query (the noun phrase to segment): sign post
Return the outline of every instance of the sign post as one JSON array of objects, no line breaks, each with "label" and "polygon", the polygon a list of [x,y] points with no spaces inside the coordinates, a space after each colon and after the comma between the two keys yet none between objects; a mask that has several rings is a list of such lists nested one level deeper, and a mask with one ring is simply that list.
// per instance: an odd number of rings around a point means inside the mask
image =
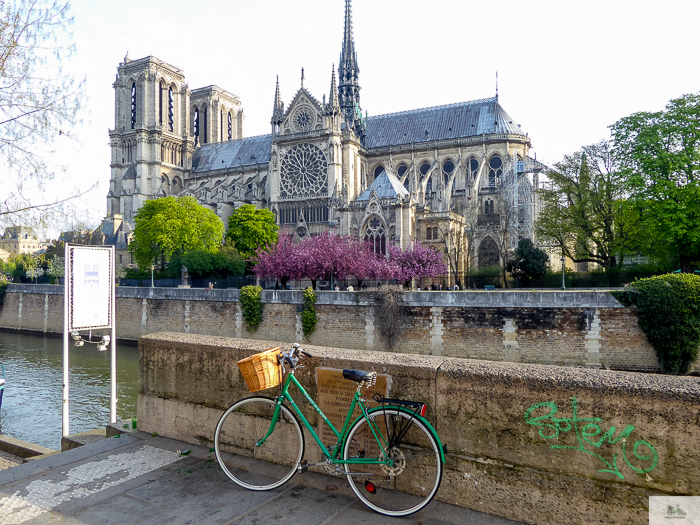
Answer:
[{"label": "sign post", "polygon": [[65,250],[63,363],[63,400],[62,427],[63,437],[70,434],[69,409],[69,342],[72,337],[80,347],[86,342],[94,342],[89,339],[85,341],[79,331],[96,329],[111,329],[111,337],[103,336],[98,343],[98,349],[105,350],[108,338],[111,345],[111,377],[110,422],[116,422],[116,346],[115,305],[115,247],[91,246],[72,246],[66,243]]}]

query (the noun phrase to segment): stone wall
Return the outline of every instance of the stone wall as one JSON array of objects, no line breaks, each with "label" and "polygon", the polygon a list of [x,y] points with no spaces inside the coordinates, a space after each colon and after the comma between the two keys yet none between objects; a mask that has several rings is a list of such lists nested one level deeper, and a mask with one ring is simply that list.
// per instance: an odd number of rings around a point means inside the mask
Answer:
[{"label": "stone wall", "polygon": [[[585,291],[581,292],[414,292],[405,294],[405,314],[399,324],[399,333],[391,348],[382,333],[371,292],[318,292],[316,329],[308,341],[303,338],[301,322],[302,291],[263,291],[264,310],[262,323],[254,334],[246,330],[238,300],[239,290],[222,290],[118,287],[116,308],[117,336],[123,340],[136,340],[143,335],[164,331],[286,342],[307,342],[314,345],[413,354],[639,371],[659,371],[659,366],[654,351],[639,328],[634,310],[622,307],[608,292]],[[62,332],[63,306],[62,287],[49,285],[11,285],[0,310],[0,328]],[[700,368],[699,360],[692,366],[696,371]]]},{"label": "stone wall", "polygon": [[[385,353],[305,346],[314,356],[296,376],[316,399],[315,368],[320,367],[372,370],[391,376],[391,397],[428,402],[428,416],[447,448],[446,470],[437,498],[446,502],[527,523],[615,524],[648,524],[648,497],[652,495],[700,495],[700,379],[620,372]],[[141,392],[138,403],[138,429],[210,447],[217,418],[234,400],[248,395],[235,361],[279,343],[168,333],[149,335],[139,340]],[[297,394],[296,399],[313,425],[319,420],[307,402]],[[317,461],[317,448],[306,435],[309,463]]]}]

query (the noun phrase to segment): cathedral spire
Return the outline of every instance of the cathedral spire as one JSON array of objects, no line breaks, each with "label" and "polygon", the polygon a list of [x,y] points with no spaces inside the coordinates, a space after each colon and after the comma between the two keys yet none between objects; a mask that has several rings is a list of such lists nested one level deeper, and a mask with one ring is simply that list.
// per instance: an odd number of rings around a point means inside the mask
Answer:
[{"label": "cathedral spire", "polygon": [[279,76],[277,76],[275,97],[274,108],[275,110],[282,107],[282,103],[281,98],[279,84]]},{"label": "cathedral spire", "polygon": [[340,57],[339,70],[339,82],[338,91],[341,108],[346,121],[349,125],[353,124],[356,117],[356,107],[360,109],[359,67],[358,67],[353,34],[352,13],[351,0],[345,0],[345,21],[343,43]]},{"label": "cathedral spire", "polygon": [[273,129],[273,134],[277,133],[279,127],[281,125],[284,114],[284,104],[281,99],[279,83],[279,76],[277,76],[274,105],[272,118],[271,122]]},{"label": "cathedral spire", "polygon": [[332,110],[336,109],[340,109],[340,105],[338,95],[338,90],[336,80],[335,68],[333,64],[332,77],[330,90],[329,107]]}]

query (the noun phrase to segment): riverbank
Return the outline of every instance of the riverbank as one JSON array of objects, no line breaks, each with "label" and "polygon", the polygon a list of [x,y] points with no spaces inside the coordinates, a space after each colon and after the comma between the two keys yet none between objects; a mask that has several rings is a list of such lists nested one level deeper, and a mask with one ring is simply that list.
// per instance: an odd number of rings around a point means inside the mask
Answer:
[{"label": "riverbank", "polygon": [[[344,292],[317,291],[316,316],[318,321],[309,339],[303,336],[301,316],[303,292],[264,290],[261,295],[263,306],[262,321],[255,332],[248,332],[239,301],[239,290],[223,290],[119,287],[116,292],[116,327],[118,341],[136,340],[144,335],[164,331],[275,341],[291,344],[296,342],[341,348],[499,361],[659,373],[660,367],[654,350],[639,327],[634,309],[624,307],[607,291],[520,291],[408,292],[402,294],[403,306],[391,331],[376,305],[376,294],[370,291]],[[58,285],[9,285],[0,314],[0,327],[62,333],[63,287]],[[693,370],[700,368],[700,362],[695,362]]]},{"label": "riverbank", "polygon": [[[62,417],[63,350],[61,338],[43,334],[1,331],[0,336],[0,362],[5,366],[7,380],[0,417],[0,434],[55,450],[61,450]],[[70,346],[70,407],[71,435],[104,427],[109,421],[110,377],[110,352],[97,352],[95,345]],[[136,416],[136,402],[138,391],[138,349],[131,345],[124,345],[120,342],[117,348],[117,418],[130,418]]]}]

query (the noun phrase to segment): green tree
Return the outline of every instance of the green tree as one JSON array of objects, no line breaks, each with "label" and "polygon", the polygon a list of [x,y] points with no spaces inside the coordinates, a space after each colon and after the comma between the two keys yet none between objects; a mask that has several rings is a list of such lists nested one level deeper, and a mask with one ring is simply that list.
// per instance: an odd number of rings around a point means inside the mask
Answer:
[{"label": "green tree", "polygon": [[643,330],[648,340],[655,349],[663,374],[682,375],[687,373],[692,363],[697,359],[700,342],[700,277],[695,275],[681,274],[667,274],[636,281],[632,283],[630,291],[616,292],[615,295],[623,304],[636,306],[639,327]]},{"label": "green tree", "polygon": [[585,262],[596,263],[607,271],[622,266],[625,256],[637,253],[640,232],[638,220],[631,203],[626,201],[624,183],[613,161],[610,145],[606,140],[597,144],[585,147],[571,155],[565,155],[563,160],[546,172],[552,186],[541,191],[540,196],[542,208],[536,223],[536,232],[539,238],[577,263]]},{"label": "green tree", "polygon": [[217,252],[222,242],[224,226],[222,222],[214,212],[199,204],[194,197],[170,197],[146,201],[134,216],[135,222],[134,237],[129,246],[140,269],[149,268],[151,264],[160,262],[162,270],[167,262],[174,254],[183,255],[195,249],[213,253]]},{"label": "green tree", "polygon": [[243,275],[246,267],[246,263],[242,256],[233,248],[224,246],[216,253],[212,253],[202,250],[194,250],[182,255],[176,254],[171,258],[170,263],[169,274],[171,278],[176,278],[180,276],[181,268],[183,265],[187,267],[190,275],[195,278],[225,278],[231,276]]},{"label": "green tree", "polygon": [[614,145],[613,154],[621,169],[620,173],[626,190],[639,209],[642,227],[655,249],[664,248],[678,259],[684,272],[690,272],[700,266],[700,94],[690,94],[670,101],[664,110],[655,113],[643,112],[633,114],[620,120],[611,126]]},{"label": "green tree", "polygon": [[55,220],[54,213],[62,211],[63,205],[68,199],[39,202],[37,198],[46,182],[54,177],[48,158],[46,147],[62,136],[62,140],[71,138],[71,128],[78,123],[79,112],[84,99],[83,83],[75,83],[72,76],[62,69],[62,63],[75,51],[70,30],[73,20],[69,12],[69,4],[50,0],[16,0],[7,2],[0,1],[0,156],[3,169],[3,183],[0,189],[0,223],[11,224]]},{"label": "green tree", "polygon": [[275,216],[271,211],[264,209],[258,209],[253,205],[243,205],[234,211],[228,220],[228,228],[225,237],[233,242],[241,255],[248,259],[252,258],[258,248],[263,248],[275,244],[278,238],[278,228],[275,221]]},{"label": "green tree", "polygon": [[507,268],[508,272],[521,283],[524,287],[532,280],[539,278],[547,272],[549,258],[546,252],[541,249],[534,246],[533,242],[530,239],[524,238],[519,241],[518,246],[508,261]]}]

